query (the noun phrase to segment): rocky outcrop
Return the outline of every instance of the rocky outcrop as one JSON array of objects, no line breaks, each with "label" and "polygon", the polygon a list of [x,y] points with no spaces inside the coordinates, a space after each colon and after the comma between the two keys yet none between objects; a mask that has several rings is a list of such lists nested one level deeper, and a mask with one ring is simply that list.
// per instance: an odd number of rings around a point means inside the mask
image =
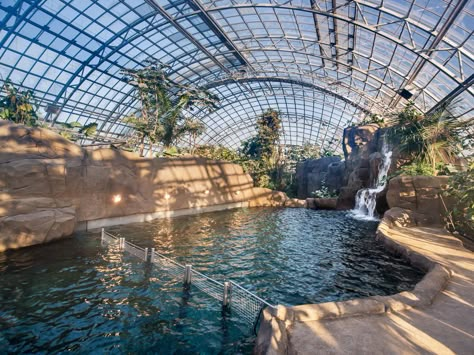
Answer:
[{"label": "rocky outcrop", "polygon": [[[408,225],[443,225],[446,214],[446,209],[451,209],[453,205],[453,201],[448,197],[441,198],[440,196],[446,188],[448,183],[449,177],[445,176],[399,176],[390,180],[387,193],[387,200],[388,204],[391,209],[397,208],[394,213],[404,213],[403,219],[409,221]],[[395,223],[395,225],[403,225],[403,223]]]},{"label": "rocky outcrop", "polygon": [[0,126],[0,250],[37,244],[70,235],[76,226],[85,221],[147,213],[188,209],[198,209],[209,206],[248,201],[250,206],[283,206],[287,198],[285,194],[261,188],[254,188],[252,179],[239,165],[194,157],[167,159],[143,159],[134,154],[112,149],[85,150],[47,129],[20,126],[3,121]]},{"label": "rocky outcrop", "polygon": [[326,210],[335,210],[337,207],[337,198],[307,198],[306,200],[306,204],[307,208],[313,209]]},{"label": "rocky outcrop", "polygon": [[383,132],[378,125],[370,124],[371,125],[349,127],[344,129],[343,142],[343,148],[345,159],[345,169],[343,177],[343,187],[341,188],[337,206],[338,209],[352,209],[355,204],[355,197],[358,190],[372,186],[378,175],[378,168],[382,159],[381,151]]},{"label": "rocky outcrop", "polygon": [[306,200],[301,199],[291,198],[292,199],[287,199],[284,204],[285,207],[294,208],[303,208],[307,207],[307,205]]},{"label": "rocky outcrop", "polygon": [[333,191],[338,191],[342,184],[344,167],[344,163],[341,163],[340,157],[333,156],[331,157],[326,157],[308,160],[298,163],[296,169],[296,178],[298,186],[298,193],[297,191],[298,198],[303,199],[311,196],[312,191],[320,190],[324,185]]}]

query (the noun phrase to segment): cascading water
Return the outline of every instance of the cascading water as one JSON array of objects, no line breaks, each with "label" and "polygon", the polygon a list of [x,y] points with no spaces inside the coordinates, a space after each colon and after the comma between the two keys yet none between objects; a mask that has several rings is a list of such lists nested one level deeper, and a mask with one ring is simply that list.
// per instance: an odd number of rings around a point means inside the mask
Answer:
[{"label": "cascading water", "polygon": [[388,144],[384,141],[382,148],[382,162],[380,163],[378,175],[375,187],[362,189],[357,192],[355,206],[353,213],[355,217],[363,219],[376,219],[375,213],[377,194],[384,190],[387,183],[387,177],[389,169],[391,165],[392,155],[392,151],[389,151]]}]

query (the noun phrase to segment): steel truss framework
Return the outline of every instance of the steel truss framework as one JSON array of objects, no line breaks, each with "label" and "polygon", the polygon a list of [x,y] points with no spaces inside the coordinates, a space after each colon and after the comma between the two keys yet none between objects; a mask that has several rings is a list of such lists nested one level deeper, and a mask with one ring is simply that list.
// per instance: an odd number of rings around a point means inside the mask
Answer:
[{"label": "steel truss framework", "polygon": [[312,142],[335,150],[340,149],[340,138],[343,127],[372,113],[386,115],[403,107],[407,101],[398,93],[406,89],[419,109],[426,112],[449,100],[455,99],[454,113],[462,119],[473,113],[474,49],[474,0],[176,0],[23,0],[5,0],[0,2],[0,81],[10,80],[35,91],[43,108],[55,107],[43,114],[51,124],[70,121],[98,122],[101,138],[112,139],[133,134],[132,130],[121,121],[137,105],[130,86],[121,80],[120,69],[140,66],[148,56],[169,64],[173,80],[208,87],[221,97],[220,108],[214,112],[187,112],[205,121],[208,129],[199,142],[238,147],[243,140],[254,134],[255,117],[268,108],[276,108],[283,113],[283,143],[290,145]]}]

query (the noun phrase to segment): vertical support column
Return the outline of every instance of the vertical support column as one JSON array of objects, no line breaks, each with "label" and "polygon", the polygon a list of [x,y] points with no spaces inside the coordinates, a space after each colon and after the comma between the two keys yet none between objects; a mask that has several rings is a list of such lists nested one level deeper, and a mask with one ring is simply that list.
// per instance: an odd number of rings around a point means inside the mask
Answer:
[{"label": "vertical support column", "polygon": [[183,281],[184,286],[188,286],[191,284],[192,274],[192,265],[185,265],[185,269]]},{"label": "vertical support column", "polygon": [[154,261],[154,256],[155,248],[151,248],[150,258],[150,262],[153,263]]},{"label": "vertical support column", "polygon": [[103,242],[105,235],[105,230],[103,227],[101,230],[101,239]]},{"label": "vertical support column", "polygon": [[125,244],[125,238],[119,238],[119,248],[120,250],[124,250]]},{"label": "vertical support column", "polygon": [[144,261],[147,262],[148,260],[148,248],[144,248]]},{"label": "vertical support column", "polygon": [[223,301],[222,302],[223,308],[226,308],[230,307],[232,295],[232,285],[230,282],[226,281],[225,283],[224,281]]}]

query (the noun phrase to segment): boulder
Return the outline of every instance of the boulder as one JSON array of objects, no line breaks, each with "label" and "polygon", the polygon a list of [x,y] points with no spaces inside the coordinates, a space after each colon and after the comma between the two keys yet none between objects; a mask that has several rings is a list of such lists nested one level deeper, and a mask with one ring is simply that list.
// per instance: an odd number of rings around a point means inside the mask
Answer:
[{"label": "boulder", "polygon": [[400,227],[412,227],[416,225],[416,222],[412,211],[404,209],[398,207],[394,207],[385,212],[384,218],[389,224],[394,225]]},{"label": "boulder", "polygon": [[306,200],[305,200],[293,198],[286,200],[284,204],[285,207],[294,208],[305,208],[306,206]]},{"label": "boulder", "polygon": [[316,198],[314,199],[315,203],[315,207],[316,209],[331,210],[335,210],[337,207],[337,198]]},{"label": "boulder", "polygon": [[315,198],[307,198],[306,201],[306,208],[315,209],[316,209],[316,207]]},{"label": "boulder", "polygon": [[[317,159],[311,159],[297,164],[296,171],[296,178],[298,186],[298,190],[297,192],[298,198],[303,199],[311,196],[311,193],[322,188],[323,184],[324,185],[333,190],[338,190],[341,186],[343,175],[343,168],[338,167],[341,162],[340,157],[334,156],[330,157],[325,157]],[[330,173],[331,165],[333,167]]]},{"label": "boulder", "polygon": [[412,216],[415,218],[417,225],[442,225],[446,214],[446,209],[451,209],[453,205],[453,201],[448,198],[442,200],[440,196],[446,188],[448,183],[449,178],[445,176],[399,176],[390,180],[386,197],[388,205],[392,209],[396,207],[407,210],[412,212]]},{"label": "boulder", "polygon": [[[43,128],[33,128],[0,121],[0,246],[1,250],[38,244],[66,236],[73,232],[75,223],[113,217],[211,206],[249,201],[249,206],[284,206],[287,198],[285,193],[254,187],[252,179],[239,165],[197,157],[164,158],[152,159],[141,158],[134,154],[114,149],[85,150],[51,131]],[[294,201],[288,204],[301,205],[306,201]]]},{"label": "boulder", "polygon": [[249,190],[248,192],[249,196],[245,198],[249,203],[249,207],[280,207],[285,205],[285,203],[288,199],[287,195],[283,192],[278,191],[274,191],[266,188],[260,188],[256,187]]},{"label": "boulder", "polygon": [[68,208],[50,209],[0,218],[0,230],[2,231],[0,239],[0,252],[8,249],[39,244],[44,243],[70,235],[73,233],[76,221],[74,208],[70,207]]}]

